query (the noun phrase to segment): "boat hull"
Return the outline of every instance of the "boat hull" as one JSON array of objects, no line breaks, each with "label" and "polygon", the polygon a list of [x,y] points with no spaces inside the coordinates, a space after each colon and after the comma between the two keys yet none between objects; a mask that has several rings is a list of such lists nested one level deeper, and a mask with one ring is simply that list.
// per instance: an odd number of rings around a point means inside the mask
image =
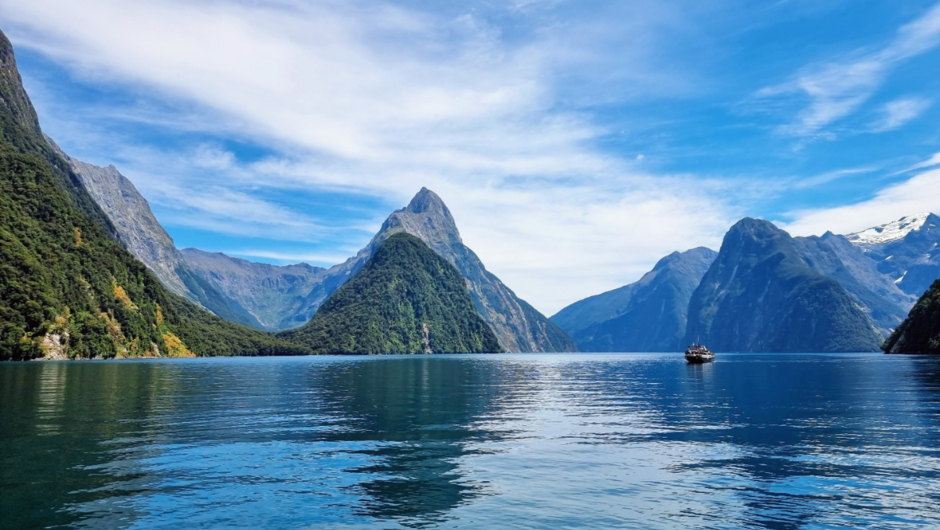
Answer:
[{"label": "boat hull", "polygon": [[693,364],[702,364],[714,361],[715,357],[714,354],[709,355],[693,354],[686,354],[685,357],[688,363]]}]

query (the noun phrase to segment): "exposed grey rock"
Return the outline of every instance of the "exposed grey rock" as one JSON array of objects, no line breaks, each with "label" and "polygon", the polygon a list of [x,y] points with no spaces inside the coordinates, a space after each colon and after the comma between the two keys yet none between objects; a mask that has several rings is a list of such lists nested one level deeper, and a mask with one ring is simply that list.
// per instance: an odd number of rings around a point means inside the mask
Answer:
[{"label": "exposed grey rock", "polygon": [[113,166],[99,167],[74,158],[65,153],[51,138],[46,137],[47,142],[70,164],[75,174],[79,176],[82,184],[117,229],[119,239],[133,255],[148,266],[168,289],[177,294],[192,299],[191,294],[177,272],[183,261],[172,239],[154,216],[147,200],[141,195],[133,184]]},{"label": "exposed grey rock", "polygon": [[225,296],[189,269],[172,239],[155,217],[147,201],[130,181],[113,166],[99,167],[69,156],[47,135],[46,142],[70,165],[73,172],[115,229],[116,237],[135,257],[146,265],[169,290],[198,304],[219,316],[235,322],[263,329],[263,325],[259,322],[236,301]]}]

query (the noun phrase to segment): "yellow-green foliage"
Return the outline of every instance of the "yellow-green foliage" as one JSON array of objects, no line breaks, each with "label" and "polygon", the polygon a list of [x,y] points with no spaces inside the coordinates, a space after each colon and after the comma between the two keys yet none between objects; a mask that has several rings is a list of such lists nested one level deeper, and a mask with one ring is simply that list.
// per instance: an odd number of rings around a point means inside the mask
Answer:
[{"label": "yellow-green foliage", "polygon": [[133,302],[127,294],[123,287],[117,284],[116,280],[113,279],[113,287],[114,295],[117,299],[121,301],[125,309],[134,310],[135,311],[139,309]]},{"label": "yellow-green foliage", "polygon": [[174,334],[168,332],[163,335],[164,344],[166,348],[166,355],[169,357],[195,357],[195,354],[187,348],[183,342]]}]

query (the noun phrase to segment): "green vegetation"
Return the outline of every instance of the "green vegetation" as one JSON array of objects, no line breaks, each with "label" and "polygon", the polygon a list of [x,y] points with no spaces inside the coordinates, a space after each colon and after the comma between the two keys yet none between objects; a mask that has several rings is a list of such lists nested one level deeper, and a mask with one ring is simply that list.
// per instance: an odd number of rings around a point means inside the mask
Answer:
[{"label": "green vegetation", "polygon": [[396,233],[388,238],[358,273],[327,300],[309,323],[300,329],[284,332],[279,336],[311,346],[316,353],[333,354],[439,353],[459,352],[480,353],[501,351],[497,338],[491,329],[476,312],[465,280],[453,266],[425,245],[420,239],[405,233]]},{"label": "green vegetation", "polygon": [[925,353],[940,354],[940,280],[936,280],[915,305],[909,315],[884,343],[883,348],[886,353]]},{"label": "green vegetation", "polygon": [[45,142],[33,109],[21,85],[9,42],[0,32],[0,360],[29,359],[54,354],[76,358],[161,355],[249,355],[309,353],[309,349],[225,321],[168,292],[148,269],[116,242],[113,227],[66,164]]}]

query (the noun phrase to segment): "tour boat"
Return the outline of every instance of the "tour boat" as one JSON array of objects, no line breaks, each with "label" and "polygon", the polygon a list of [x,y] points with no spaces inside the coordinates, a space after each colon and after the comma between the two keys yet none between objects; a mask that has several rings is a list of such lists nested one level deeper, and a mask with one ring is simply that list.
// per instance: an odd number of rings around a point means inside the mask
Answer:
[{"label": "tour boat", "polygon": [[710,362],[715,359],[715,354],[703,345],[696,343],[688,347],[685,353],[685,358],[689,363],[698,364]]}]

